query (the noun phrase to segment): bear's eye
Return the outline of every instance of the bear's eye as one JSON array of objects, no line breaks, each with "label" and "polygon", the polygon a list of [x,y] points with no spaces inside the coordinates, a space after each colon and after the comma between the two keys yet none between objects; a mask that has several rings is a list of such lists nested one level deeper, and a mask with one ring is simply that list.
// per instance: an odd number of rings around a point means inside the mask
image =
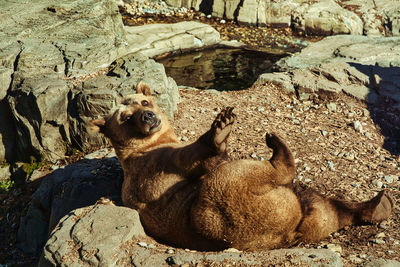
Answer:
[{"label": "bear's eye", "polygon": [[142,100],[141,103],[142,106],[148,106],[149,104],[150,103],[146,100]]}]

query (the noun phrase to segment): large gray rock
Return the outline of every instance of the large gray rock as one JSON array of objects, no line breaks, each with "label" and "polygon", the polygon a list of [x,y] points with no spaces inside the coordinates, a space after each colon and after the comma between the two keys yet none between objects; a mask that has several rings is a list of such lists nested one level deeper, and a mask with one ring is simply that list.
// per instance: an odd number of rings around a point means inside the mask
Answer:
[{"label": "large gray rock", "polygon": [[71,212],[60,221],[56,228],[52,233],[44,248],[43,256],[38,266],[121,266],[121,260],[126,253],[121,247],[127,242],[146,236],[140,221],[138,213],[133,209],[111,205],[97,204],[96,205],[78,209]]},{"label": "large gray rock", "polygon": [[384,96],[395,102],[394,108],[400,109],[400,56],[399,37],[375,37],[340,35],[326,38],[310,45],[299,53],[281,60],[276,63],[278,67],[287,72],[264,74],[259,77],[259,82],[271,82],[280,85],[287,91],[296,91],[297,95],[306,96],[321,91],[337,93],[343,92],[370,103],[376,103],[378,96]]},{"label": "large gray rock", "polygon": [[26,253],[35,254],[41,251],[50,233],[61,218],[67,214],[72,210],[93,205],[102,197],[107,197],[119,203],[121,202],[120,192],[122,183],[122,170],[120,165],[114,154],[106,150],[102,150],[90,155],[89,155],[82,161],[56,170],[48,176],[44,178],[40,186],[32,196],[32,200],[28,207],[26,215],[22,217],[18,232],[17,243],[18,247]]},{"label": "large gray rock", "polygon": [[[89,138],[85,125],[90,118],[105,114],[115,105],[119,97],[134,92],[134,84],[143,79],[156,89],[157,98],[160,105],[170,117],[176,109],[179,99],[177,87],[173,80],[167,77],[162,66],[142,56],[152,57],[162,53],[213,45],[220,41],[218,32],[210,26],[195,22],[185,22],[169,25],[148,25],[137,27],[124,27],[115,0],[93,0],[55,1],[36,0],[29,2],[29,7],[16,1],[3,1],[0,26],[0,114],[3,120],[0,130],[0,161],[6,160],[12,162],[16,160],[29,161],[32,156],[38,160],[44,159],[54,161],[63,157],[75,149],[85,150],[90,147],[105,144],[105,138]],[[110,71],[107,76],[101,76],[106,70]]]},{"label": "large gray rock", "polygon": [[284,26],[294,28],[296,31],[309,34],[325,35],[338,34],[361,34],[375,36],[379,35],[392,36],[400,35],[400,2],[396,1],[388,0],[375,1],[371,0],[349,0],[345,1],[331,0],[319,0],[315,1],[295,0],[225,0],[203,1],[200,5],[198,0],[166,0],[167,3],[175,7],[181,7],[192,8],[198,11],[209,13],[216,17],[225,18],[247,24],[260,25]]},{"label": "large gray rock", "polygon": [[300,13],[297,9],[295,12],[295,19],[292,25],[298,30],[310,34],[322,35],[343,34],[363,34],[363,22],[356,14],[342,7],[333,0],[321,0],[311,5],[307,8],[303,8],[304,11]]}]

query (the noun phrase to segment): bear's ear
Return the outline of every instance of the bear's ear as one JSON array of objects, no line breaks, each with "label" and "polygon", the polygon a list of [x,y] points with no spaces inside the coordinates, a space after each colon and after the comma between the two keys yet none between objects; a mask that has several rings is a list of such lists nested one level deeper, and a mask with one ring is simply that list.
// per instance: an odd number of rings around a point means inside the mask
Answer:
[{"label": "bear's ear", "polygon": [[93,134],[100,133],[104,133],[106,121],[105,118],[101,118],[99,119],[94,119],[90,121],[89,120],[88,126],[89,132]]},{"label": "bear's ear", "polygon": [[140,93],[144,95],[149,96],[151,95],[151,91],[149,85],[142,81],[140,81],[136,86],[136,90],[140,95]]}]

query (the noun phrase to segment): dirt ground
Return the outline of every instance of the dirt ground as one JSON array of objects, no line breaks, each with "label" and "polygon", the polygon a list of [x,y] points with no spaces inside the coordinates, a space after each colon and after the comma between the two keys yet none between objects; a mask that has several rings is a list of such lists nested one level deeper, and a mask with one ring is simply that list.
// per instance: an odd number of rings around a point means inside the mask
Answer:
[{"label": "dirt ground", "polygon": [[[250,158],[257,160],[268,160],[271,154],[264,141],[266,132],[276,132],[287,142],[295,156],[297,167],[297,178],[293,181],[304,187],[311,187],[328,196],[335,196],[349,200],[364,201],[371,198],[384,188],[390,191],[397,205],[390,219],[378,225],[356,226],[347,228],[316,244],[300,244],[299,247],[310,248],[321,248],[328,247],[340,253],[346,265],[361,264],[377,258],[400,260],[400,231],[398,227],[400,220],[400,180],[400,157],[391,154],[382,147],[384,137],[369,115],[369,111],[364,103],[345,95],[317,98],[312,101],[299,102],[295,96],[287,95],[273,85],[252,86],[249,90],[224,92],[206,91],[194,89],[180,89],[182,99],[174,123],[177,135],[185,142],[192,142],[206,131],[220,109],[226,106],[233,106],[238,118],[230,138],[229,154],[233,159]],[[354,120],[362,123],[363,133],[356,131],[353,125]],[[331,109],[332,103],[336,104],[336,112]]]}]

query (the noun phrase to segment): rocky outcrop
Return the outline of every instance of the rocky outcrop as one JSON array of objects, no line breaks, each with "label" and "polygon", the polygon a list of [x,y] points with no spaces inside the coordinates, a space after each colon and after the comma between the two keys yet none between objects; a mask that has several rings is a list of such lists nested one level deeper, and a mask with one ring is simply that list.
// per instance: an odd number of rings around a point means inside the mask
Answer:
[{"label": "rocky outcrop", "polygon": [[181,7],[192,8],[199,11],[211,13],[213,16],[235,20],[241,23],[257,25],[266,25],[291,27],[301,33],[321,35],[342,34],[389,35],[395,36],[400,35],[400,3],[389,0],[382,1],[362,0],[345,1],[341,0],[322,0],[314,1],[292,0],[288,1],[284,0],[224,0],[204,1],[200,4],[197,0],[190,1],[170,0],[166,0],[167,3],[176,7]]},{"label": "rocky outcrop", "polygon": [[135,210],[129,208],[116,206],[112,204],[107,205],[101,204],[78,209],[71,212],[59,222],[58,226],[52,233],[45,246],[43,256],[39,264],[39,266],[101,266],[121,266],[123,260],[130,257],[122,247],[125,243],[145,237],[146,235],[140,222],[139,215]]},{"label": "rocky outcrop", "polygon": [[396,37],[387,38],[383,37],[372,37],[340,35],[342,36],[333,36],[312,44],[301,52],[293,56],[285,58],[277,62],[277,64],[281,70],[286,70],[288,72],[264,74],[260,76],[259,81],[268,81],[282,85],[288,91],[295,92],[303,98],[307,98],[310,94],[321,91],[338,93],[342,91],[370,103],[376,103],[378,96],[390,98],[395,103],[394,107],[400,109],[400,80],[398,75],[400,67],[400,49],[398,45],[400,38]]},{"label": "rocky outcrop", "polygon": [[382,133],[386,136],[384,147],[394,154],[400,153],[400,120],[398,115],[400,111],[400,49],[398,45],[400,41],[400,37],[375,37],[340,35],[326,38],[305,48],[301,52],[290,57],[284,58],[277,62],[277,66],[284,72],[262,74],[257,81],[263,83],[268,82],[276,84],[288,92],[294,93],[302,100],[311,99],[314,95],[345,93],[366,102],[375,123],[380,126]]},{"label": "rocky outcrop", "polygon": [[106,197],[120,204],[121,200],[120,194],[123,176],[121,166],[113,153],[106,149],[91,154],[87,155],[83,161],[60,168],[54,171],[49,175],[43,179],[40,186],[32,196],[32,200],[27,210],[26,216],[22,217],[18,232],[17,243],[18,247],[26,253],[35,254],[41,251],[48,238],[48,234],[53,230],[61,218],[73,210],[93,205],[102,197]]},{"label": "rocky outcrop", "polygon": [[3,1],[0,40],[0,113],[3,122],[0,128],[0,161],[30,160],[31,157],[55,161],[74,149],[84,150],[88,147],[105,143],[104,139],[90,138],[85,128],[86,119],[109,112],[119,97],[132,92],[135,83],[143,79],[156,88],[158,99],[165,112],[171,116],[176,108],[179,98],[175,83],[165,75],[162,65],[146,58],[166,52],[212,45],[220,41],[218,32],[208,25],[194,22],[184,22],[172,25],[147,25],[139,27],[124,27],[115,0],[96,0],[52,1],[36,0],[27,8],[16,1]]}]

